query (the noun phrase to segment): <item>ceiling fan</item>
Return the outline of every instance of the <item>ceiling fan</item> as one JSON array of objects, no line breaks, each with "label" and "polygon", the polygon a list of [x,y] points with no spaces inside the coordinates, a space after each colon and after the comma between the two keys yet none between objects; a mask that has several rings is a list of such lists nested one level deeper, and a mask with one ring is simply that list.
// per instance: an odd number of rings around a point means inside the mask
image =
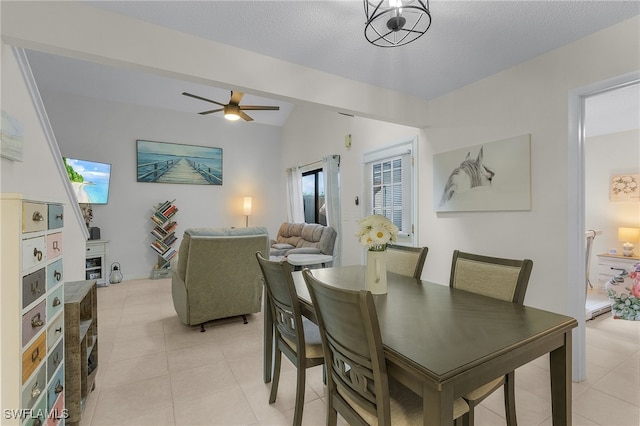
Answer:
[{"label": "ceiling fan", "polygon": [[222,111],[224,112],[224,117],[229,120],[234,121],[242,118],[246,121],[254,121],[251,117],[244,112],[244,110],[272,110],[276,111],[281,108],[278,106],[265,106],[243,105],[239,105],[244,93],[231,91],[231,96],[229,102],[225,104],[209,99],[196,95],[185,92],[182,93],[183,95],[215,104],[221,106],[221,108],[205,111],[199,113],[200,115],[204,115]]}]

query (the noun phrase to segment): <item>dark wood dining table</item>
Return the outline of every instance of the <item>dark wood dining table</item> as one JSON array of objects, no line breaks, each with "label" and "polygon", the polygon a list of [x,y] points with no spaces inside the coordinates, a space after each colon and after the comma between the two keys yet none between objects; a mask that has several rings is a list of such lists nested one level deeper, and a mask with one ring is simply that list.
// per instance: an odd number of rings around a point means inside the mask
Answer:
[{"label": "dark wood dining table", "polygon": [[[423,397],[424,425],[452,425],[453,401],[464,394],[545,354],[549,354],[553,425],[571,425],[572,329],[578,325],[574,318],[563,315],[499,300],[446,286],[387,272],[388,294],[374,296],[382,337],[388,373]],[[365,289],[365,266],[346,266],[312,270],[313,275],[326,284],[350,290]],[[269,382],[272,376],[273,326],[269,308],[265,310],[264,381]],[[293,277],[304,316],[315,322],[315,313],[301,272],[294,272]]]}]

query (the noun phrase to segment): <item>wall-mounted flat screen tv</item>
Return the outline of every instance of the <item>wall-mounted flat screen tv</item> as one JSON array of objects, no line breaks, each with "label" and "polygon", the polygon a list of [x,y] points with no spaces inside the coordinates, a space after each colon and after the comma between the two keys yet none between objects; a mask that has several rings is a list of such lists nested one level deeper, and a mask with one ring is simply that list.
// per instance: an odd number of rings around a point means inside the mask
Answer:
[{"label": "wall-mounted flat screen tv", "polygon": [[64,157],[65,167],[75,193],[78,203],[95,204],[107,204],[109,193],[111,170],[111,164]]}]

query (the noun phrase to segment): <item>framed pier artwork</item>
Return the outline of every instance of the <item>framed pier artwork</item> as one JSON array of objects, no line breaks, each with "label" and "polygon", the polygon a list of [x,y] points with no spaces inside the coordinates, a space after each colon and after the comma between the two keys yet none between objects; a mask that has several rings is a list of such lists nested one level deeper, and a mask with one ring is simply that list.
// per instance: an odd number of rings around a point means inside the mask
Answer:
[{"label": "framed pier artwork", "polygon": [[137,182],[143,182],[210,185],[222,185],[223,179],[222,161],[223,153],[222,148],[189,145],[141,140],[137,140]]}]

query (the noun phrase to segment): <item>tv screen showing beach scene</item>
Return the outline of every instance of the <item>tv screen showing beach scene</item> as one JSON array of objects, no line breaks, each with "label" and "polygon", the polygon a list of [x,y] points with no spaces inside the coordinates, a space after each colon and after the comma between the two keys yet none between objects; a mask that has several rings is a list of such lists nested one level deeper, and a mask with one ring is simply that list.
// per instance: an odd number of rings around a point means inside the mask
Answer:
[{"label": "tv screen showing beach scene", "polygon": [[111,169],[111,164],[63,157],[65,167],[77,199],[78,203],[85,204],[107,204],[108,200]]}]

